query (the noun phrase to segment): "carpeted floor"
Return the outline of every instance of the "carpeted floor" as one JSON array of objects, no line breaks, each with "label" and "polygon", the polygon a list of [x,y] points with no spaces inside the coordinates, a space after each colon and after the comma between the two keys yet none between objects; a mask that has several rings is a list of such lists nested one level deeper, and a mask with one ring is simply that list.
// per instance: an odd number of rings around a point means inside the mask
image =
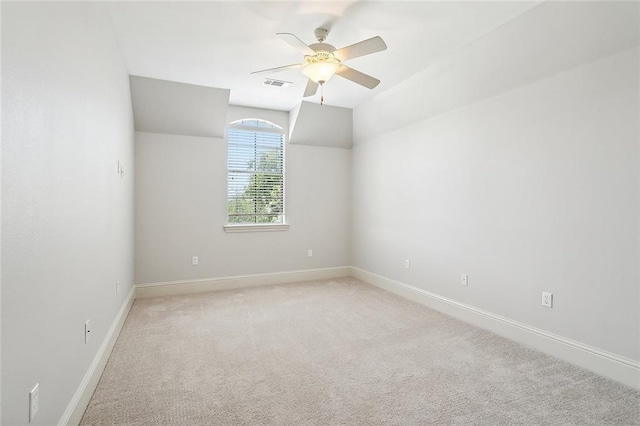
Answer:
[{"label": "carpeted floor", "polygon": [[351,278],[341,279],[200,294],[136,300],[97,388],[83,418],[82,425],[370,425],[461,424],[486,425],[517,424],[640,425],[640,392],[544,355]]}]

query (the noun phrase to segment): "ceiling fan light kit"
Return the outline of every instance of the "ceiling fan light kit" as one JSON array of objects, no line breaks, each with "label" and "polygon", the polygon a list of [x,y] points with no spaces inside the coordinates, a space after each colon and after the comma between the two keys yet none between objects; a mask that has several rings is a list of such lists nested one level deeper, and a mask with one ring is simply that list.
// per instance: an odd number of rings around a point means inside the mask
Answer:
[{"label": "ceiling fan light kit", "polygon": [[[338,70],[341,66],[341,62],[333,57],[333,54],[328,52],[320,52],[315,56],[307,56],[305,59],[307,63],[302,69],[303,74],[316,83],[322,84],[328,81]],[[319,56],[321,55],[326,53],[326,55]]]},{"label": "ceiling fan light kit", "polygon": [[[323,28],[317,28],[314,33],[318,43],[307,45],[295,35],[290,33],[277,33],[282,39],[298,50],[305,54],[303,63],[289,65],[257,71],[250,74],[282,71],[302,68],[302,72],[308,79],[303,98],[315,95],[319,86],[323,86],[334,74],[368,88],[373,89],[379,84],[380,80],[344,65],[344,61],[354,58],[385,50],[387,47],[383,40],[378,36],[338,49],[331,45],[324,42],[328,34],[328,30]],[[323,102],[323,96],[321,96],[321,105]]]}]

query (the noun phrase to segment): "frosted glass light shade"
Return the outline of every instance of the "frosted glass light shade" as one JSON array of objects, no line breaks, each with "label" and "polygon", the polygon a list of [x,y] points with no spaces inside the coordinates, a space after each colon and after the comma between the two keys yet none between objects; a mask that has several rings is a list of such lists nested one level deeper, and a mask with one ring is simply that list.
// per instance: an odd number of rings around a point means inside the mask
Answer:
[{"label": "frosted glass light shade", "polygon": [[341,64],[337,61],[320,61],[307,64],[302,70],[303,74],[305,75],[313,81],[317,83],[324,82],[328,81],[335,73],[340,68]]}]

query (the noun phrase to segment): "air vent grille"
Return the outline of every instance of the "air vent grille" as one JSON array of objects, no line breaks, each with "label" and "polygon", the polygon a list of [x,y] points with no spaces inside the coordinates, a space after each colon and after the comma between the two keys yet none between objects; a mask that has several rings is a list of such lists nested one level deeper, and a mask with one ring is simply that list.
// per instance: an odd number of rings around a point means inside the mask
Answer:
[{"label": "air vent grille", "polygon": [[294,84],[291,82],[278,80],[272,79],[265,79],[263,83],[264,85],[281,88],[291,86],[289,85]]}]

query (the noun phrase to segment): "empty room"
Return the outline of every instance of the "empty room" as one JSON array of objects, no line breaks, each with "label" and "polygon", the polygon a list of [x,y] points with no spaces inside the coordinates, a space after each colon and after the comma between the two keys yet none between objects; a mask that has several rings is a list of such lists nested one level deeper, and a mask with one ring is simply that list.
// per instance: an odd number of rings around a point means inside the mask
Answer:
[{"label": "empty room", "polygon": [[636,1],[145,1],[1,1],[0,424],[9,425],[640,425],[640,278],[639,274],[640,4]]}]

